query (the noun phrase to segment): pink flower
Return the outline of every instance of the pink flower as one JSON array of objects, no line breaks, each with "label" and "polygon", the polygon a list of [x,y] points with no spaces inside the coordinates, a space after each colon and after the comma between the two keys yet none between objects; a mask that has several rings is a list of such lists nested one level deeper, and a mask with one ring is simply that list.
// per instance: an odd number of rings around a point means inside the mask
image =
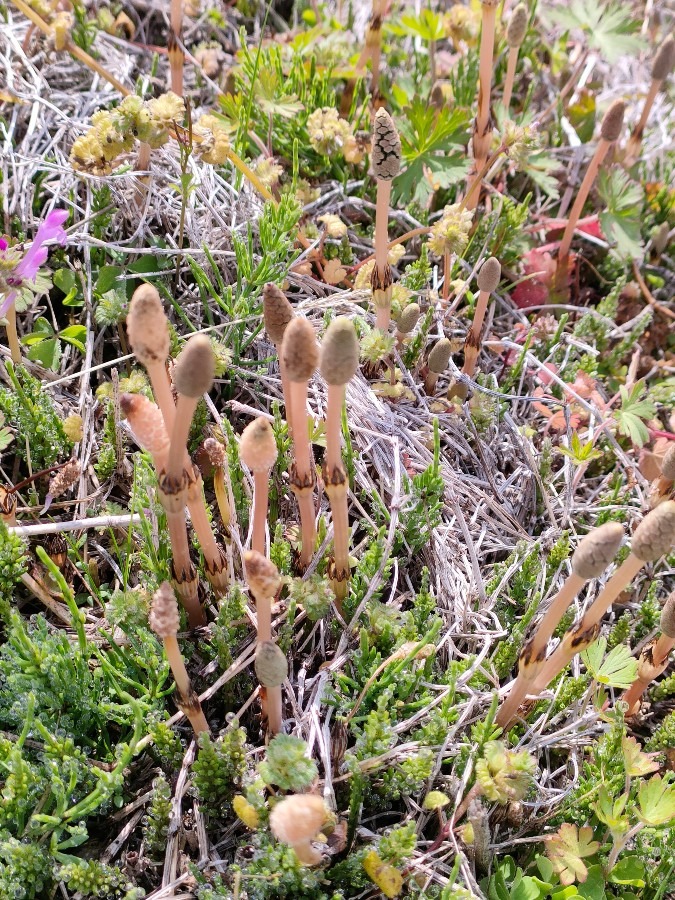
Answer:
[{"label": "pink flower", "polygon": [[[9,307],[15,299],[19,289],[25,281],[35,282],[39,269],[47,259],[48,251],[44,244],[55,240],[62,246],[66,245],[67,237],[63,224],[69,216],[68,210],[56,209],[50,212],[40,226],[30,247],[24,256],[5,278],[5,283],[15,289],[7,293],[0,307],[0,316],[4,316]],[[4,239],[0,239],[0,252],[5,252],[8,247],[7,243]]]}]

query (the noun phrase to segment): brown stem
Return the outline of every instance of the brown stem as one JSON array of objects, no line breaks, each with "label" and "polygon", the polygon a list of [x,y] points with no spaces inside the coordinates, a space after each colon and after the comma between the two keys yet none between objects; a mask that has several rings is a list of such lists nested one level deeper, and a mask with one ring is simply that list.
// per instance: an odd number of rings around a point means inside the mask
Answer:
[{"label": "brown stem", "polygon": [[533,686],[544,664],[547,645],[555,629],[566,612],[570,604],[585,582],[585,579],[573,573],[568,576],[548,608],[530,642],[524,649],[519,661],[518,675],[507,698],[503,702],[496,716],[496,724],[503,728],[507,728],[527,695],[535,693]]},{"label": "brown stem", "polygon": [[[198,628],[206,624],[205,615],[198,598],[198,580],[190,558],[184,510],[174,511],[169,511],[165,505],[167,524],[172,552],[173,571],[176,589],[188,616],[190,628]],[[166,496],[160,489],[160,497],[164,505]]]},{"label": "brown stem", "polygon": [[276,348],[279,364],[279,369],[283,395],[285,400],[286,410],[286,417],[290,439],[293,440],[293,431],[292,422],[291,403],[292,393],[285,363],[282,358],[281,349],[281,343]]},{"label": "brown stem", "polygon": [[[605,586],[583,617],[579,625],[569,634],[582,636],[586,634],[592,634],[611,605],[646,563],[630,553]],[[572,640],[561,642],[535,678],[531,693],[538,694],[565,668],[582,647]]]},{"label": "brown stem", "polygon": [[155,362],[146,361],[146,370],[150,379],[155,401],[161,410],[167,432],[171,436],[176,414],[176,408],[172,392],[171,384],[164,360]]},{"label": "brown stem", "polygon": [[508,113],[510,105],[519,53],[519,47],[510,47],[509,52],[507,66],[502,102],[505,109]]},{"label": "brown stem", "polygon": [[327,390],[326,431],[326,454],[325,461],[326,467],[330,470],[342,465],[341,438],[341,429],[342,411],[344,402],[346,385],[328,385]]},{"label": "brown stem", "polygon": [[277,686],[262,688],[266,694],[264,707],[266,711],[268,732],[272,735],[280,733],[282,729],[282,685]]},{"label": "brown stem", "polygon": [[16,318],[16,310],[15,303],[13,300],[5,312],[6,324],[6,329],[8,345],[11,353],[11,357],[14,364],[21,364],[21,349],[17,333]]},{"label": "brown stem", "polygon": [[569,252],[574,232],[591,188],[597,176],[600,167],[612,144],[601,137],[588,167],[569,216],[565,230],[560,245],[557,264],[559,269],[567,270]]},{"label": "brown stem", "polygon": [[269,471],[256,471],[254,474],[254,494],[253,517],[252,540],[251,546],[253,550],[265,556],[265,528],[267,519],[268,507],[269,485]]},{"label": "brown stem", "polygon": [[624,163],[628,165],[632,165],[639,154],[642,142],[643,135],[654,101],[663,84],[661,80],[652,79],[648,93],[645,100],[641,116],[639,121],[632,131],[627,145]]},{"label": "brown stem", "polygon": [[170,448],[167,466],[167,475],[172,478],[179,479],[185,469],[185,457],[187,452],[186,448],[192,421],[199,399],[179,394],[175,410],[173,425],[170,432]]},{"label": "brown stem", "polygon": [[483,325],[488,303],[490,296],[489,292],[481,290],[479,295],[474,314],[474,318],[470,329],[467,335],[464,346],[465,357],[462,372],[469,377],[473,377],[480,348],[480,342]]},{"label": "brown stem", "polygon": [[390,205],[391,189],[392,184],[391,180],[377,179],[375,234],[375,253],[376,265],[382,277],[387,266],[388,246],[388,221]]},{"label": "brown stem", "polygon": [[187,505],[193,527],[203,553],[207,577],[217,597],[224,596],[227,590],[229,580],[225,557],[214,535],[212,527],[208,517],[203,490],[203,483],[201,475],[194,465],[191,470],[193,476],[189,483],[187,499]]},{"label": "brown stem", "polygon": [[176,683],[178,695],[177,701],[180,708],[188,718],[196,735],[202,732],[211,733],[203,713],[199,699],[192,688],[191,682],[185,667],[175,634],[163,637],[163,642],[166,656]]},{"label": "brown stem", "polygon": [[442,297],[443,301],[447,301],[449,297],[449,282],[451,259],[451,255],[449,251],[445,249],[443,259],[443,276]]},{"label": "brown stem", "polygon": [[475,122],[473,137],[474,175],[470,177],[467,197],[470,201],[465,203],[465,209],[474,209],[478,202],[478,192],[469,198],[471,186],[482,168],[488,155],[491,138],[490,117],[490,100],[495,33],[496,15],[497,10],[496,5],[482,4],[482,24],[480,48],[478,112]]}]

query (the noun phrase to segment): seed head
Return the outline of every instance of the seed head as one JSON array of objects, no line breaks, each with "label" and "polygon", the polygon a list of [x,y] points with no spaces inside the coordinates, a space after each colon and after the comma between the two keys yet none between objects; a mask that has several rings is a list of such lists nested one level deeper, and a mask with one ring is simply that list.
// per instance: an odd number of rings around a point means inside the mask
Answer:
[{"label": "seed head", "polygon": [[638,526],[633,536],[631,549],[634,556],[643,561],[654,561],[670,551],[675,541],[675,501],[666,501],[648,513]]},{"label": "seed head", "polygon": [[522,44],[526,34],[528,22],[528,10],[524,3],[520,3],[514,9],[510,17],[507,28],[506,37],[509,47],[514,48],[519,48]]},{"label": "seed head", "polygon": [[501,265],[495,257],[489,257],[482,265],[477,277],[477,283],[480,290],[490,293],[496,289],[499,283],[501,276]]},{"label": "seed head", "polygon": [[306,382],[313,374],[318,364],[319,350],[313,327],[306,318],[295,317],[288,325],[285,332],[281,349],[281,353],[288,377],[293,382]]},{"label": "seed head", "polygon": [[661,81],[665,80],[673,69],[675,62],[675,38],[670,34],[660,45],[654,57],[652,65],[652,78],[657,81]]},{"label": "seed head", "polygon": [[277,447],[273,430],[268,420],[262,417],[258,417],[247,425],[240,438],[239,451],[240,458],[252,472],[269,472],[277,458]]},{"label": "seed head", "polygon": [[58,471],[50,480],[48,488],[48,493],[54,498],[58,497],[71,487],[76,482],[80,475],[81,471],[81,467],[79,461],[73,458],[67,462],[65,466]]},{"label": "seed head", "polygon": [[392,118],[384,108],[379,108],[375,114],[373,122],[372,149],[372,168],[376,178],[387,181],[394,179],[399,173],[401,162],[401,141]]},{"label": "seed head", "polygon": [[198,334],[190,338],[177,358],[173,372],[173,382],[178,392],[186,397],[199,398],[210,390],[213,383],[215,368],[215,360],[210,341],[206,336]]},{"label": "seed head", "polygon": [[441,338],[430,351],[428,359],[428,366],[431,372],[438,374],[442,373],[448,365],[452,350],[452,345],[450,340],[446,338]]},{"label": "seed head", "polygon": [[666,600],[661,612],[660,623],[661,632],[669,638],[675,638],[675,591],[673,591]]},{"label": "seed head", "polygon": [[601,125],[601,136],[605,141],[612,142],[617,140],[621,132],[626,105],[625,101],[617,100],[610,105],[603,118]]},{"label": "seed head", "polygon": [[152,284],[141,284],[133,294],[126,320],[128,337],[133,350],[139,361],[146,367],[150,364],[159,362],[164,363],[169,354],[169,326],[158,291]]},{"label": "seed head", "polygon": [[258,644],[255,655],[254,666],[257,678],[262,686],[270,688],[280,686],[288,676],[288,663],[285,655],[278,645],[272,641],[265,641]]},{"label": "seed head", "polygon": [[614,558],[624,538],[624,528],[619,522],[608,522],[591,531],[581,540],[572,557],[571,563],[574,574],[585,580],[599,577]]},{"label": "seed head", "polygon": [[420,306],[416,303],[409,303],[402,311],[398,319],[397,324],[398,331],[402,334],[408,334],[412,332],[420,318],[421,312]]},{"label": "seed head", "polygon": [[272,283],[266,283],[263,290],[263,316],[266,332],[277,348],[282,342],[286,328],[295,315],[293,308],[282,290]]},{"label": "seed head", "polygon": [[149,618],[150,628],[162,639],[175,636],[179,629],[180,621],[178,605],[174,592],[169,582],[164,581],[159,587],[153,596]]},{"label": "seed head", "polygon": [[346,385],[358,369],[360,352],[360,346],[353,323],[347,317],[337,317],[329,325],[321,345],[320,366],[321,372],[328,385]]},{"label": "seed head", "polygon": [[661,473],[664,478],[670,481],[675,481],[675,442],[671,443],[662,460],[661,467]]},{"label": "seed head", "polygon": [[281,585],[281,580],[277,567],[269,560],[257,551],[250,550],[245,552],[244,556],[245,572],[246,579],[250,589],[256,599],[265,599],[274,597]]}]

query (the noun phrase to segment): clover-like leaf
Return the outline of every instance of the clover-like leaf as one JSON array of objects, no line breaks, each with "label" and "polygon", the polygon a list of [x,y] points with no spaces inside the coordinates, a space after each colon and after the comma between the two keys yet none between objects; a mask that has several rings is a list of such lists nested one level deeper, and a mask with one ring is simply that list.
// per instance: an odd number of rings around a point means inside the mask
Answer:
[{"label": "clover-like leaf", "polygon": [[583,860],[594,855],[601,847],[598,841],[593,840],[593,831],[591,827],[585,826],[581,828],[569,823],[564,823],[555,834],[547,838],[546,854],[553,866],[554,870],[559,876],[562,885],[571,885],[576,881],[582,884],[586,879],[588,870]]},{"label": "clover-like leaf", "polygon": [[655,772],[660,768],[659,763],[655,761],[659,754],[657,753],[644,753],[641,749],[639,744],[635,738],[630,736],[624,735],[622,739],[622,751],[624,759],[624,767],[627,775],[637,777],[646,775]]},{"label": "clover-like leaf", "polygon": [[631,654],[630,650],[624,645],[619,645],[615,647],[605,656],[607,641],[606,637],[601,637],[581,653],[581,657],[593,678],[601,684],[626,689],[631,686],[637,675],[638,662]]},{"label": "clover-like leaf", "polygon": [[667,780],[658,775],[654,775],[649,781],[643,782],[638,789],[638,803],[639,807],[638,816],[646,825],[658,826],[673,822],[675,818],[675,787]]}]

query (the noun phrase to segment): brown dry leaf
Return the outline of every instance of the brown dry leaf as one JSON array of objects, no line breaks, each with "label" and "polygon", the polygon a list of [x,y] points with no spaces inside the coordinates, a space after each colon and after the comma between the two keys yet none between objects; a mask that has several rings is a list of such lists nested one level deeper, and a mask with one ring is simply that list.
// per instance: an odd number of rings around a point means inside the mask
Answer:
[{"label": "brown dry leaf", "polygon": [[347,274],[347,272],[338,259],[331,259],[324,265],[324,278],[325,282],[332,285],[336,285],[343,281]]}]

